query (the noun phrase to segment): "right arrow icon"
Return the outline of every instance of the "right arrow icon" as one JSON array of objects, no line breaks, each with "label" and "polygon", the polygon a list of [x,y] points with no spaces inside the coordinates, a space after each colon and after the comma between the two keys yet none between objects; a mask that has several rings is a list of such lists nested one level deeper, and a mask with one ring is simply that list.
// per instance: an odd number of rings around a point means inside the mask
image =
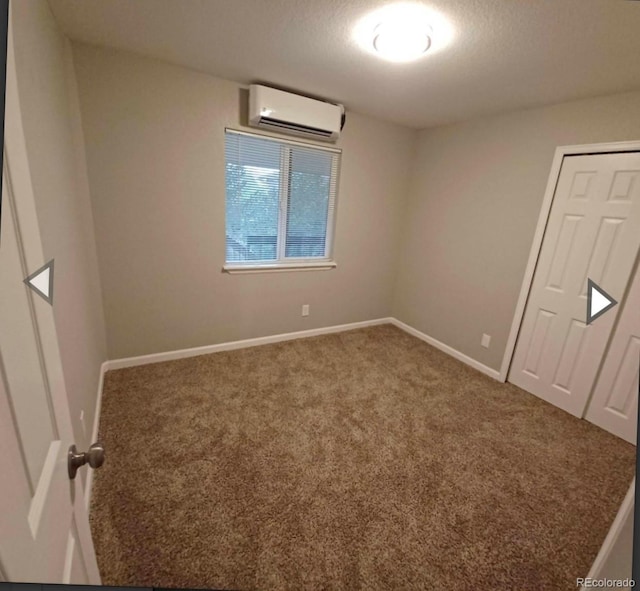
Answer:
[{"label": "right arrow icon", "polygon": [[596,319],[619,303],[594,282],[590,279],[588,279],[587,302],[587,325],[591,324]]}]

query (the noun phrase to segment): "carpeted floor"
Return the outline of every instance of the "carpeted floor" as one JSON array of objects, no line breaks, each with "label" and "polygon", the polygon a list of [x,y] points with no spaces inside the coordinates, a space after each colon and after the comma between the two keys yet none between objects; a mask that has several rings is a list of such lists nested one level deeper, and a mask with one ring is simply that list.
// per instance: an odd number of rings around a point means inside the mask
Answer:
[{"label": "carpeted floor", "polygon": [[107,450],[107,462],[95,475],[91,523],[104,585],[270,590],[527,590],[575,590],[575,578],[586,576],[634,475],[635,447],[508,384],[498,383],[390,325],[107,372],[99,435]]}]

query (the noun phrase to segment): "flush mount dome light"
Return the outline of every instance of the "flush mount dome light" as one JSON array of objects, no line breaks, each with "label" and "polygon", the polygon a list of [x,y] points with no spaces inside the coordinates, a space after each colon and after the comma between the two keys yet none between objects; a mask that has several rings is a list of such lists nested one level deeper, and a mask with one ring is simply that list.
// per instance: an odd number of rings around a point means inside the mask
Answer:
[{"label": "flush mount dome light", "polygon": [[353,39],[361,49],[378,57],[393,62],[409,62],[422,57],[428,51],[429,55],[436,53],[450,44],[454,35],[452,26],[443,15],[421,3],[405,3],[389,4],[364,16],[355,26],[353,32]]},{"label": "flush mount dome light", "polygon": [[431,45],[431,29],[428,25],[398,20],[380,23],[374,30],[373,47],[382,57],[390,61],[400,62],[411,61],[418,58],[428,50]]}]

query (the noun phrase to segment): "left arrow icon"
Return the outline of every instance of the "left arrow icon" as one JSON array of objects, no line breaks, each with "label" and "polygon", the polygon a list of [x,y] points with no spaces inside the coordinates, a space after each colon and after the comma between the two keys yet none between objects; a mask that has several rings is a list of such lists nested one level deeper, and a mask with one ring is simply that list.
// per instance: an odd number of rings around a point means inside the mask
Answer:
[{"label": "left arrow icon", "polygon": [[54,263],[54,259],[52,259],[43,266],[38,269],[28,276],[24,281],[32,290],[50,304],[52,304],[53,298],[53,285]]}]

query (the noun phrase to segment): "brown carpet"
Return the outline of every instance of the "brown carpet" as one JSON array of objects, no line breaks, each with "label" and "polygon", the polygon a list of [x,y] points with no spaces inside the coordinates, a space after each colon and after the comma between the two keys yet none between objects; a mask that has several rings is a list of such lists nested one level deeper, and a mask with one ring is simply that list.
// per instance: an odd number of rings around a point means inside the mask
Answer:
[{"label": "brown carpet", "polygon": [[104,585],[275,590],[429,589],[434,590],[574,590],[576,577],[586,576],[634,475],[635,447],[508,384],[500,384],[392,326],[385,325],[336,334],[107,372],[99,436],[107,448],[107,462],[95,475],[91,523]]}]

